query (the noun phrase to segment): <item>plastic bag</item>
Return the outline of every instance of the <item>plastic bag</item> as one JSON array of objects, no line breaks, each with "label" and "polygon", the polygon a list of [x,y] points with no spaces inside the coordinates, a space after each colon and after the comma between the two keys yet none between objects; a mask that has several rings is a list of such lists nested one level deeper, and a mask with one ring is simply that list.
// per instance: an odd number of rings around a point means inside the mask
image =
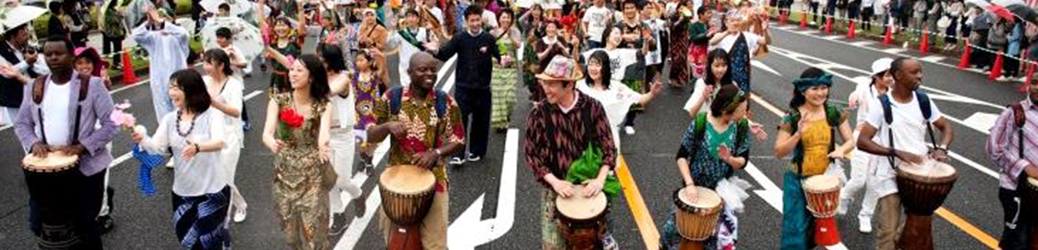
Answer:
[{"label": "plastic bag", "polygon": [[723,200],[726,207],[741,214],[745,206],[744,201],[750,197],[750,194],[746,191],[753,186],[748,182],[736,176],[733,176],[726,179],[723,179],[719,181],[715,189],[718,194]]},{"label": "plastic bag", "polygon": [[[602,158],[601,150],[596,147],[589,145],[582,155],[576,160],[572,162],[566,174],[565,180],[571,183],[580,184],[596,178],[600,170]],[[602,191],[610,198],[616,198],[622,188],[618,180],[612,172],[610,172],[603,186]]]}]

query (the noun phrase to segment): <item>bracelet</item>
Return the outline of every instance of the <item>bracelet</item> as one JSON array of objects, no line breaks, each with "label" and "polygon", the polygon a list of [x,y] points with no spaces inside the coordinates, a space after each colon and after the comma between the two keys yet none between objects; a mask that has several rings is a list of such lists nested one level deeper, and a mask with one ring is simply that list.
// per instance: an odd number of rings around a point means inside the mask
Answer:
[{"label": "bracelet", "polygon": [[202,153],[201,152],[199,144],[195,143],[193,143],[193,145],[196,150],[196,154],[198,153]]}]

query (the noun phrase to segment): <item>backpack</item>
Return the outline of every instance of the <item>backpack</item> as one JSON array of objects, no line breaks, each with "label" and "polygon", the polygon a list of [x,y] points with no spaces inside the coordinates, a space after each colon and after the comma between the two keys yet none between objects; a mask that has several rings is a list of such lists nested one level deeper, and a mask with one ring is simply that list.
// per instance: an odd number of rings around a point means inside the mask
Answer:
[{"label": "backpack", "polygon": [[[80,74],[78,79],[80,82],[77,101],[76,111],[71,144],[79,144],[79,132],[82,103],[87,98],[90,82],[90,75]],[[37,113],[40,125],[44,124],[41,104],[43,100],[46,82],[50,75],[43,75],[36,78],[33,86],[32,93],[33,102],[37,105]],[[48,144],[45,131],[41,129],[41,139],[44,144]],[[70,79],[70,84],[73,79]]]},{"label": "backpack", "polygon": [[[690,161],[696,159],[699,148],[705,138],[705,133],[707,121],[707,113],[699,113],[694,120],[694,129],[693,136],[694,142],[690,151]],[[740,119],[736,125],[736,134],[735,147],[733,151],[741,147],[743,142],[745,139],[749,130],[749,123],[747,119]],[[724,175],[728,177],[734,174],[734,171],[730,171]]]},{"label": "backpack", "polygon": [[[914,93],[920,109],[923,115],[927,129],[927,133],[930,138],[932,144],[936,149],[936,143],[931,124],[928,120],[932,117],[932,112],[929,97],[923,91],[916,90]],[[891,101],[889,95],[881,95],[880,99],[884,115],[884,119],[889,128],[893,121],[893,116],[891,108]],[[895,148],[892,131],[888,135],[889,147],[893,150]],[[892,167],[896,168],[894,160],[895,155],[888,155],[887,157]]]},{"label": "backpack", "polygon": [[[840,120],[841,114],[839,108],[835,106],[827,105],[825,107],[826,119],[827,123],[830,127],[830,134],[829,153],[835,150],[837,130],[840,125]],[[798,142],[794,151],[799,153],[794,153],[793,160],[797,167],[797,174],[803,176],[803,152],[804,150],[802,144]],[[798,126],[801,118],[801,115],[797,109],[792,109],[788,112],[791,118],[791,125],[792,129],[791,134],[795,133],[799,130]],[[830,162],[834,161],[832,158]]]},{"label": "backpack", "polygon": [[1018,152],[1019,158],[1024,159],[1024,127],[1026,124],[1026,116],[1025,111],[1020,103],[1015,103],[1008,106],[1013,111],[1014,117],[1014,121],[1017,128],[1018,136]]},{"label": "backpack", "polygon": [[[399,114],[402,105],[401,104],[403,91],[403,87],[399,86],[395,86],[389,90],[389,100],[390,114],[395,115]],[[448,97],[446,92],[439,90],[435,90],[435,105],[434,107],[438,118],[442,118],[446,115],[447,109],[447,103]]]}]

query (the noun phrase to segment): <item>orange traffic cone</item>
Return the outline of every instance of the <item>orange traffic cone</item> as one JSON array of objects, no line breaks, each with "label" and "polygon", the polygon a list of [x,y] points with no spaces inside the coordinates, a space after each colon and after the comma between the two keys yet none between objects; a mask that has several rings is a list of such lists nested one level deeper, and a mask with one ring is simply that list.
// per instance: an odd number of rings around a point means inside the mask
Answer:
[{"label": "orange traffic cone", "polygon": [[989,76],[989,80],[994,81],[1001,77],[1002,76],[1003,60],[1003,56],[1001,51],[999,51],[998,50],[996,59],[993,66],[992,67]]},{"label": "orange traffic cone", "polygon": [[970,66],[970,62],[971,46],[969,42],[970,41],[966,41],[963,53],[960,58],[960,63],[956,66],[960,69],[964,69],[969,67]]},{"label": "orange traffic cone", "polygon": [[1032,63],[1028,63],[1027,66],[1027,71],[1024,83],[1023,83],[1019,89],[1020,93],[1026,93],[1028,87],[1031,83],[1033,78],[1033,74],[1035,73],[1036,65]]},{"label": "orange traffic cone", "polygon": [[855,37],[855,23],[852,19],[849,23],[848,29],[848,33],[847,35],[848,39],[854,39]]},{"label": "orange traffic cone", "polygon": [[122,53],[123,69],[124,72],[122,78],[122,85],[130,85],[135,84],[139,79],[135,76],[130,54],[130,51],[126,51]]},{"label": "orange traffic cone", "polygon": [[889,26],[888,25],[886,32],[883,42],[883,45],[887,45],[888,46],[892,44],[893,40],[893,27]]},{"label": "orange traffic cone", "polygon": [[825,32],[828,35],[830,35],[832,31],[832,25],[833,21],[832,17],[828,17],[827,19],[826,17]]},{"label": "orange traffic cone", "polygon": [[928,34],[928,30],[924,29],[920,42],[920,48],[919,46],[920,54],[924,55],[928,53],[929,49],[929,43],[928,39],[929,35]]},{"label": "orange traffic cone", "polygon": [[801,13],[801,17],[799,26],[801,29],[806,28],[808,23],[807,20],[807,14],[805,13]]}]

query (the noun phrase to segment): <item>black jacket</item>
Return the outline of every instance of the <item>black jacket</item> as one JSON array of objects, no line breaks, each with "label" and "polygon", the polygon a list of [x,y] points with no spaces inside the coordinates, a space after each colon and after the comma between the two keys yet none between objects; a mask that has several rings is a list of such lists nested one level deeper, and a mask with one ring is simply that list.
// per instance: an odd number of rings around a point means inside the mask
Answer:
[{"label": "black jacket", "polygon": [[461,31],[453,36],[451,40],[445,45],[441,47],[435,57],[444,62],[456,54],[458,55],[456,66],[456,86],[464,88],[489,90],[490,86],[493,62],[492,58],[501,59],[501,54],[496,44],[496,39],[486,31],[481,32],[478,36],[473,36],[466,31]]}]

